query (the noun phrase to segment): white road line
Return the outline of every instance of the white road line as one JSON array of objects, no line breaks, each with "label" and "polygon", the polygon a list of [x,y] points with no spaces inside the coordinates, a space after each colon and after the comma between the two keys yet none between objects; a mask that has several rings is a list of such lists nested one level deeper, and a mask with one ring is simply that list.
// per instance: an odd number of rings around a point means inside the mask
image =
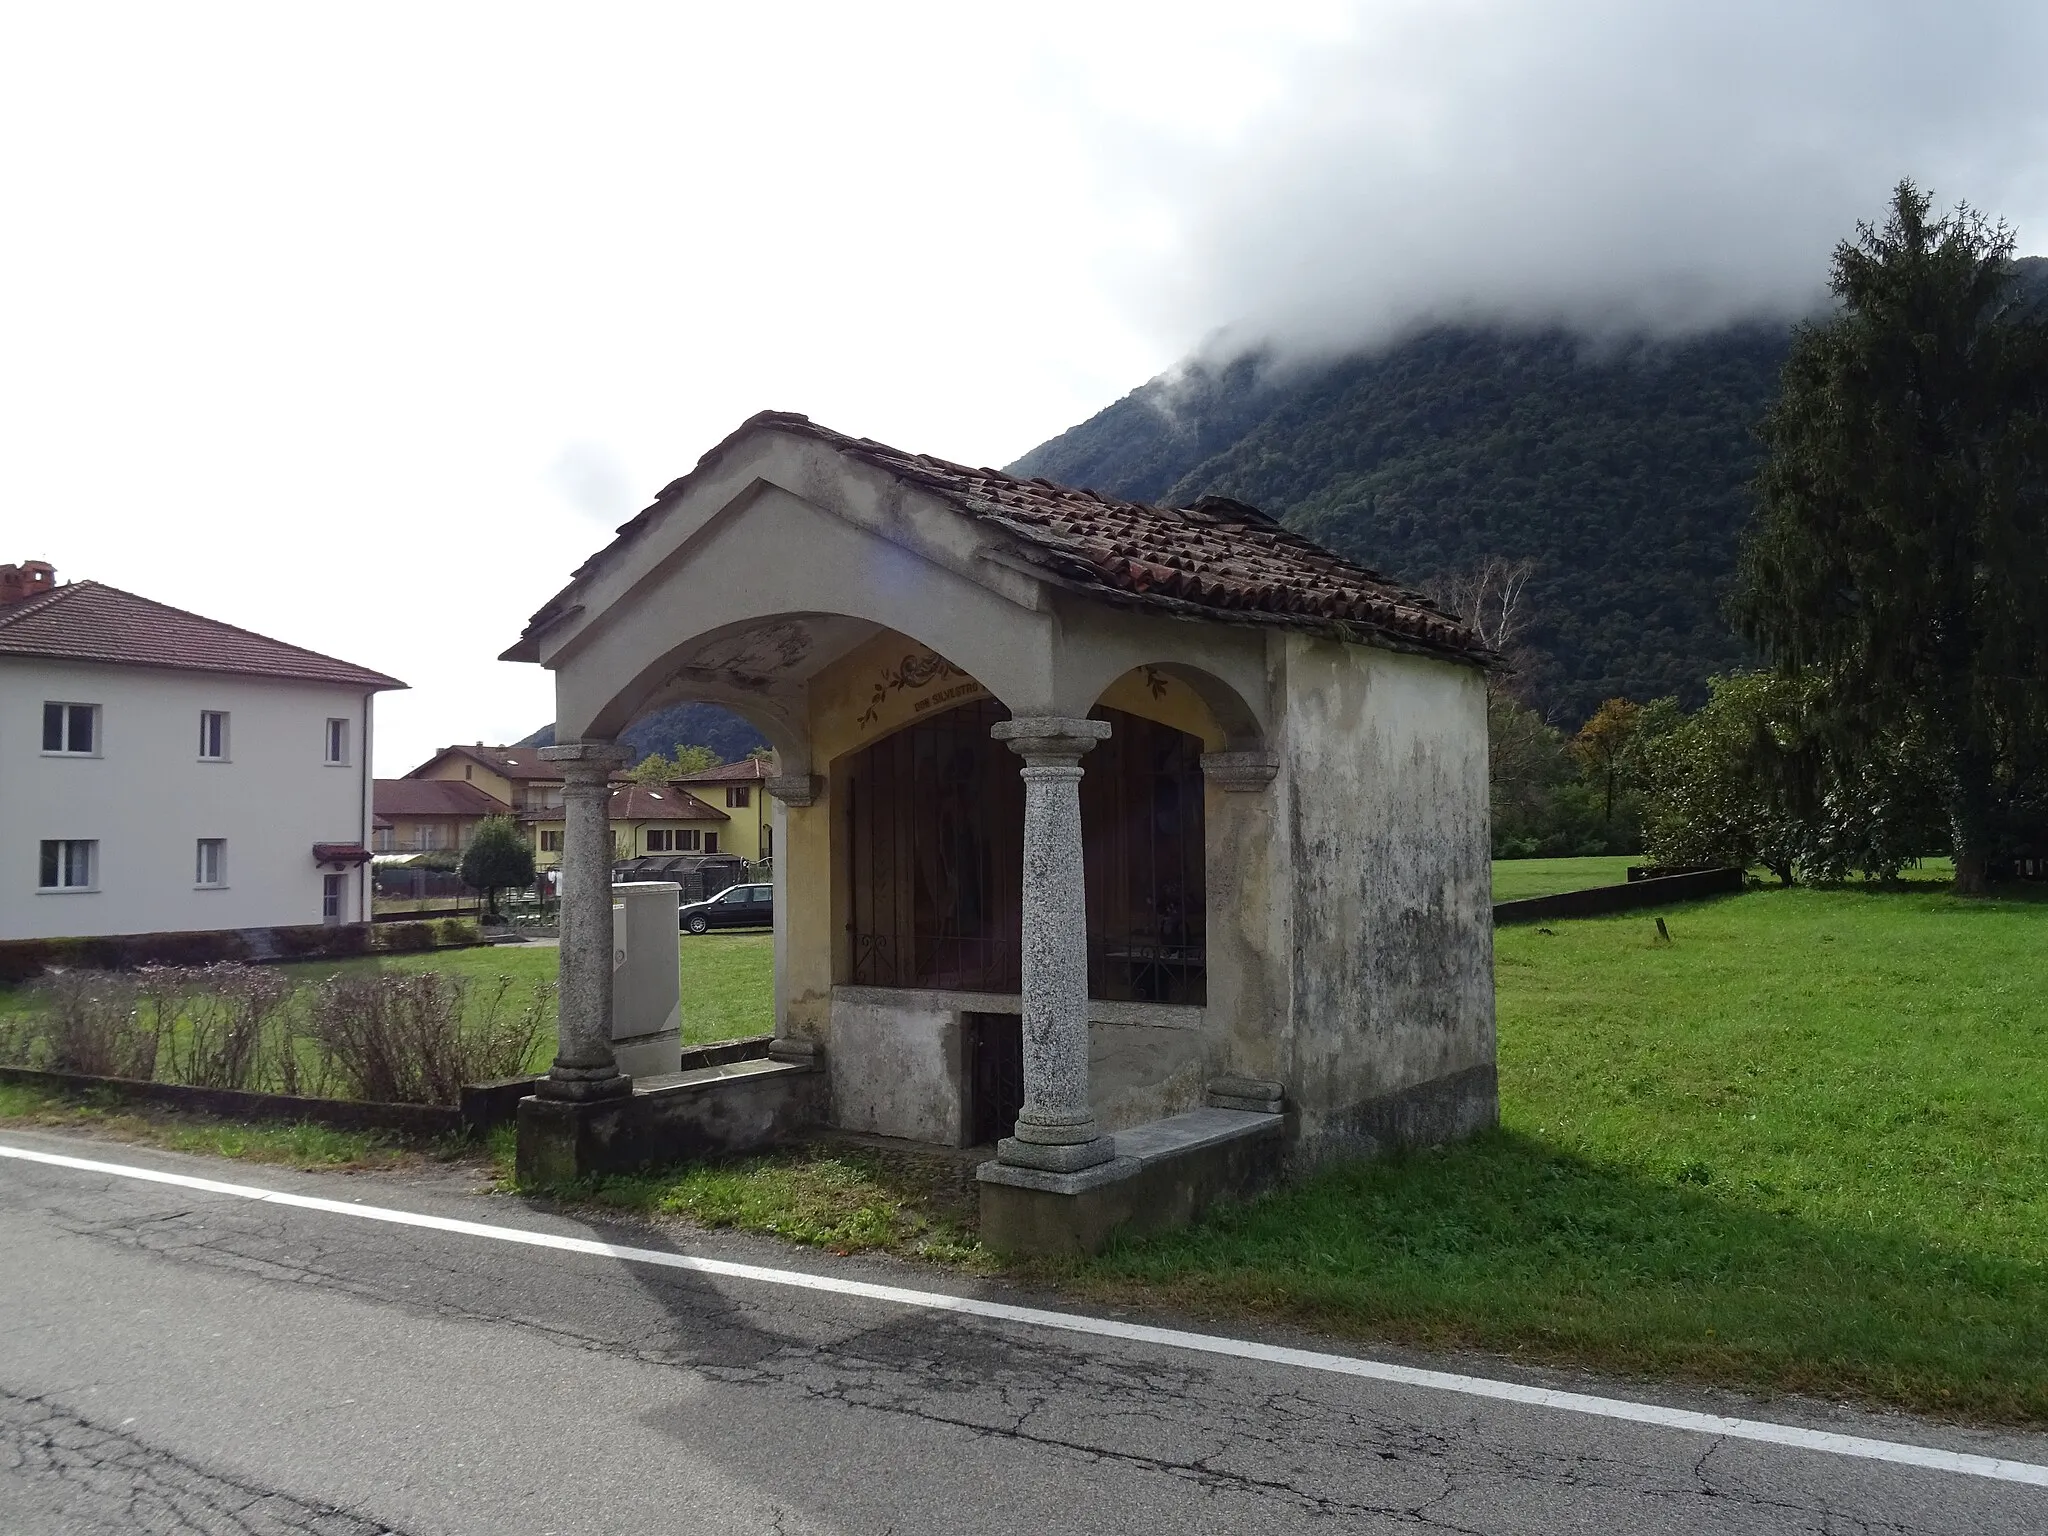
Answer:
[{"label": "white road line", "polygon": [[1250,1360],[1666,1428],[2048,1488],[2048,1465],[1971,1454],[1641,1403],[1216,1336],[823,1275],[764,1267],[277,1191],[140,1167],[66,1156],[0,1144],[0,1157],[357,1218],[905,1306]]}]

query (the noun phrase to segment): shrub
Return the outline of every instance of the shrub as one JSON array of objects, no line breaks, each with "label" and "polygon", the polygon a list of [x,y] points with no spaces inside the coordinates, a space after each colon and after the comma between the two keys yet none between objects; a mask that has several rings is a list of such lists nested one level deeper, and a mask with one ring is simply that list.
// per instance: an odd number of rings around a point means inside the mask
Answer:
[{"label": "shrub", "polygon": [[431,924],[424,922],[406,922],[381,925],[376,930],[377,947],[385,952],[398,953],[410,953],[430,950],[436,947],[436,932]]},{"label": "shrub", "polygon": [[275,1086],[285,1093],[300,1093],[302,1075],[289,1005],[296,988],[275,970],[232,962],[199,967],[151,967],[137,973],[136,986],[141,999],[151,1009],[169,1080],[196,1087],[247,1090]]},{"label": "shrub", "polygon": [[538,982],[524,999],[511,1000],[512,978],[502,976],[473,990],[464,977],[428,971],[334,976],[311,990],[310,1027],[313,1039],[353,1098],[374,1102],[455,1104],[465,1084],[511,1076],[523,1070],[535,1051],[548,1022],[554,991],[552,983]]},{"label": "shrub", "polygon": [[44,1060],[31,1063],[52,1070],[113,1077],[147,1079],[154,1077],[159,1044],[158,1030],[143,1023],[139,986],[132,977],[101,971],[79,970],[52,974],[39,988],[47,1009],[41,1032]]}]

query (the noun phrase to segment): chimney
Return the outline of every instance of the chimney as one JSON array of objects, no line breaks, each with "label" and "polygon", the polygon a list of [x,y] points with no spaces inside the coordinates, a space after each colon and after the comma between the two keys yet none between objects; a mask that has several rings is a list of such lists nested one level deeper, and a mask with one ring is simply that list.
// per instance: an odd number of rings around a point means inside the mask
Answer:
[{"label": "chimney", "polygon": [[52,590],[56,586],[54,567],[45,561],[29,560],[18,565],[0,565],[0,606],[16,603]]}]

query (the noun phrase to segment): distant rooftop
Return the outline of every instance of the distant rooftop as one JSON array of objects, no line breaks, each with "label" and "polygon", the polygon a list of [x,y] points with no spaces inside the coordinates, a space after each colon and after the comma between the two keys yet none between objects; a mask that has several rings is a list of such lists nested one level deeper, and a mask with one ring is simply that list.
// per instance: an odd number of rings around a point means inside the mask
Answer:
[{"label": "distant rooftop", "polygon": [[[375,691],[406,688],[395,678],[90,580],[54,585],[54,573],[37,561],[0,569],[0,622],[0,657],[19,656],[105,664],[194,670],[332,684]],[[29,595],[3,600],[27,588]]]}]

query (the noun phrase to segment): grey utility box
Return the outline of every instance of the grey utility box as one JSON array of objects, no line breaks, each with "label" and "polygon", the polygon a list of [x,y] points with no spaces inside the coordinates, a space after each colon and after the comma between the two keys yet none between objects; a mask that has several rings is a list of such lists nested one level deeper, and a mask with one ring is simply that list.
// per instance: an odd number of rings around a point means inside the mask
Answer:
[{"label": "grey utility box", "polygon": [[613,884],[613,1001],[611,1019],[614,1049],[620,1071],[637,1079],[680,1071],[679,885],[672,882],[634,882]]}]

